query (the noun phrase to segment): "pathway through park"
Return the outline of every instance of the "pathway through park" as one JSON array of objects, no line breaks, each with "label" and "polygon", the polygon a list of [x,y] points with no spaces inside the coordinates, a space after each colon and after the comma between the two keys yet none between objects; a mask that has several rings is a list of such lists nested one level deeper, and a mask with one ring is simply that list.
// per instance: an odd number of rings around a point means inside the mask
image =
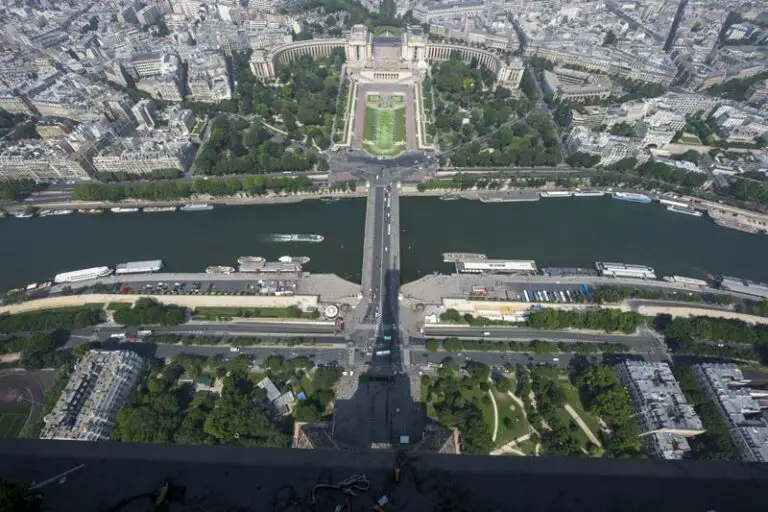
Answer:
[{"label": "pathway through park", "polygon": [[498,425],[498,409],[497,404],[495,398],[491,389],[489,389],[488,392],[493,406],[494,416],[494,424],[492,437],[492,441],[495,442],[497,437]]},{"label": "pathway through park", "polygon": [[588,427],[577,412],[571,407],[571,405],[566,403],[564,407],[570,415],[577,423],[582,430],[586,435],[590,441],[598,446],[602,447],[600,442],[594,434]]}]

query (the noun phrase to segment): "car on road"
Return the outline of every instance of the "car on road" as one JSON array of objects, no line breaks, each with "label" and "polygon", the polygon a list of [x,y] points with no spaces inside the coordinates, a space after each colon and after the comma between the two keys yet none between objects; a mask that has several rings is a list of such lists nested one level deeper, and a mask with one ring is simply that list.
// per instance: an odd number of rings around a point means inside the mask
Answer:
[{"label": "car on road", "polygon": [[552,360],[554,362],[559,362],[559,358],[555,357],[553,357]]},{"label": "car on road", "polygon": [[487,332],[483,332],[482,335],[483,336],[490,336],[491,334],[492,333],[485,331]]}]

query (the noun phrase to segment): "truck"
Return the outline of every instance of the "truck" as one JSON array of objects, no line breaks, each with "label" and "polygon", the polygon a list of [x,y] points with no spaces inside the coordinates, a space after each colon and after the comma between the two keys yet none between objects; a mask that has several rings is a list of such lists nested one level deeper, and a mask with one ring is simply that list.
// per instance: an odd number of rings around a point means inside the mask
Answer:
[{"label": "truck", "polygon": [[391,355],[391,351],[389,350],[379,350],[375,352],[376,356],[386,356]]},{"label": "truck", "polygon": [[149,336],[153,334],[153,331],[150,329],[143,329],[137,331],[137,335],[142,336]]},{"label": "truck", "polygon": [[126,337],[126,333],[122,332],[123,333],[116,333],[110,334],[110,336],[109,337],[113,339],[121,339]]}]

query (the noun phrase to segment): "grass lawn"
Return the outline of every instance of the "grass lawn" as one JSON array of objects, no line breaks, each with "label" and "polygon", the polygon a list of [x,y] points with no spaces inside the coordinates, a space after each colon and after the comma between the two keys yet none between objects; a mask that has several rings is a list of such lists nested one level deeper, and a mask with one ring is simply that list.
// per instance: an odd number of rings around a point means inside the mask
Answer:
[{"label": "grass lawn", "polygon": [[563,390],[567,401],[579,415],[587,426],[598,439],[600,438],[600,427],[598,421],[590,414],[585,411],[579,395],[578,390],[569,385],[567,386],[563,386]]},{"label": "grass lawn", "polygon": [[517,448],[524,453],[529,456],[535,456],[535,443],[529,439],[518,444]]},{"label": "grass lawn", "polygon": [[[499,426],[497,436],[496,445],[501,446],[528,433],[530,429],[528,423],[524,418],[522,410],[515,401],[507,395],[494,391],[494,394],[499,412]],[[509,418],[511,425],[508,429],[504,424],[504,418]]]},{"label": "grass lawn", "polygon": [[701,140],[700,139],[697,135],[688,133],[684,133],[681,137],[678,142],[685,144],[701,144]]},{"label": "grass lawn", "polygon": [[11,403],[0,405],[0,438],[16,438],[20,432],[30,412],[30,406],[26,404]]},{"label": "grass lawn", "polygon": [[403,151],[404,147],[402,143],[405,141],[405,108],[401,102],[390,108],[379,108],[371,105],[374,96],[369,95],[367,99],[368,103],[365,108],[364,119],[363,140],[368,141],[364,145],[366,150],[375,155],[394,155]]}]

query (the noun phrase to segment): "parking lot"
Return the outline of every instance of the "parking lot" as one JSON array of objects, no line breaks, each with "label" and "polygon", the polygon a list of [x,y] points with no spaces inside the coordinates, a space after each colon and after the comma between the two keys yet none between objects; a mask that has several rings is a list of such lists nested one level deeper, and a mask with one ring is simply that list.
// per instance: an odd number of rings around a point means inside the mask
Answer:
[{"label": "parking lot", "polygon": [[469,280],[462,283],[461,292],[466,296],[480,299],[485,298],[496,300],[500,300],[537,303],[585,303],[590,302],[590,295],[591,289],[588,285],[571,283],[563,283],[509,282],[497,281],[493,283],[473,284]]},{"label": "parking lot", "polygon": [[185,295],[196,294],[255,295],[295,295],[298,284],[296,280],[264,279],[263,280],[223,281],[198,281],[192,280],[166,281],[146,280],[148,281],[117,282],[105,285],[107,293],[139,294],[144,293],[176,295],[181,294]]}]

